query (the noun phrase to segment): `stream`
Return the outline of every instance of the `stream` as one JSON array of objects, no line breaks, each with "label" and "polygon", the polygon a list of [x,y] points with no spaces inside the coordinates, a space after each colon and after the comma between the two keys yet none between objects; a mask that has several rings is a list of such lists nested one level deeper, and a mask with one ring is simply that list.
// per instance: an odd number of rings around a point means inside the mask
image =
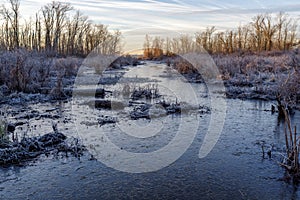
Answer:
[{"label": "stream", "polygon": [[[123,70],[106,71],[103,76],[114,78],[120,76],[115,84],[94,85],[99,82],[99,75],[93,73],[93,70],[87,68],[78,76],[76,90],[93,90],[100,88],[109,91],[105,98],[113,102],[118,102],[109,109],[98,109],[94,107],[95,96],[75,94],[71,101],[51,103],[30,104],[25,107],[19,106],[6,106],[11,121],[19,121],[25,113],[32,113],[49,114],[57,118],[35,117],[23,121],[25,124],[17,127],[16,132],[20,136],[26,132],[28,136],[44,134],[51,131],[51,121],[57,121],[59,130],[67,136],[80,138],[88,150],[80,159],[71,156],[63,158],[43,155],[24,166],[14,166],[0,169],[0,199],[7,199],[300,199],[300,193],[297,186],[281,180],[285,175],[285,170],[276,162],[281,160],[284,147],[284,141],[283,122],[278,120],[277,113],[271,114],[271,106],[274,102],[252,100],[226,99],[222,93],[216,93],[216,98],[226,102],[226,107],[213,107],[205,84],[187,82],[185,78],[164,64],[148,61],[143,65],[132,67],[127,67]],[[151,118],[132,119],[129,114],[134,110],[134,106],[128,104],[132,101],[126,92],[126,88],[130,90],[143,87],[150,87],[157,88],[161,96],[157,98],[146,99],[139,99],[134,102],[138,105],[146,102],[153,105],[159,101],[177,102],[185,102],[188,106],[186,112],[171,114],[166,114],[162,107],[150,109]],[[199,158],[199,151],[205,139],[213,114],[220,115],[225,112],[226,116],[222,131],[211,151],[203,158]],[[99,125],[99,116],[113,117],[117,122]],[[265,149],[272,148],[272,157],[262,157],[261,144],[265,143]],[[300,131],[300,112],[296,111],[291,119]],[[211,108],[211,112],[201,112],[199,106]]]}]

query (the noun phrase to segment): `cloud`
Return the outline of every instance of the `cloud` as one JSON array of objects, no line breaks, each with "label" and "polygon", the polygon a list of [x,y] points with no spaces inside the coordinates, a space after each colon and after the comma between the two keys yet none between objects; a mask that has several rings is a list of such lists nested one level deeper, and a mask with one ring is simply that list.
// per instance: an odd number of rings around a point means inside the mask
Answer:
[{"label": "cloud", "polygon": [[[235,27],[241,23],[245,23],[250,21],[252,17],[259,13],[284,11],[288,13],[292,16],[299,17],[300,11],[300,3],[296,0],[250,0],[246,1],[234,0],[72,0],[68,1],[64,1],[72,4],[75,9],[79,9],[93,21],[99,23],[109,24],[110,29],[118,29],[125,34],[124,38],[127,44],[134,43],[131,48],[139,42],[141,47],[143,41],[144,35],[148,32],[156,33],[165,36],[175,33],[193,33],[201,30],[208,26],[215,26],[219,29],[227,29]],[[22,9],[22,14],[27,15],[34,15],[31,10],[37,10],[43,5],[53,0],[39,1],[41,0],[22,0],[20,4],[25,6]]]}]

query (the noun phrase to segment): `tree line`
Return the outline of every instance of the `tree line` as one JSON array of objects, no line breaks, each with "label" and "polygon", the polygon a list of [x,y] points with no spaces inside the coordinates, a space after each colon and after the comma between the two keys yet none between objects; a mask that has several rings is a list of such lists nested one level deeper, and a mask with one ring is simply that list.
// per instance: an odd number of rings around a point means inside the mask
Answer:
[{"label": "tree line", "polygon": [[252,18],[251,22],[245,25],[237,27],[236,29],[224,31],[218,31],[214,26],[206,28],[206,30],[200,32],[196,32],[194,36],[188,35],[181,35],[178,37],[172,38],[152,37],[146,35],[144,43],[144,58],[157,58],[163,55],[181,54],[189,52],[202,51],[203,47],[208,53],[222,53],[226,54],[238,52],[255,52],[281,50],[289,50],[299,43],[297,39],[297,20],[290,17],[288,14],[280,12],[276,15],[266,14],[260,14]]},{"label": "tree line", "polygon": [[0,29],[0,49],[5,50],[11,50],[21,48],[43,52],[55,55],[59,54],[64,55],[86,55],[94,49],[97,53],[106,54],[112,54],[120,51],[121,31],[116,31],[112,32],[108,30],[108,26],[101,24],[96,24],[90,21],[87,16],[83,15],[79,10],[75,10],[69,3],[58,2],[54,1],[42,7],[34,16],[29,19],[20,19],[20,0],[8,0],[8,6],[3,5],[0,9],[0,20],[1,24]]}]

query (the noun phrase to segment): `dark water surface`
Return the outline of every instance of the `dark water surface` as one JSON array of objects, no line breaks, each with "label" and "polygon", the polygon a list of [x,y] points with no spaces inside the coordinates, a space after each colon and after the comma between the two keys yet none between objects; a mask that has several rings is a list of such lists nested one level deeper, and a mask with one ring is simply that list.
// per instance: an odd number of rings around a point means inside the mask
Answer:
[{"label": "dark water surface", "polygon": [[[101,160],[91,160],[87,152],[80,160],[73,157],[63,158],[48,157],[43,156],[24,167],[13,167],[0,169],[0,199],[7,199],[300,199],[300,194],[297,187],[285,182],[277,180],[285,176],[285,171],[275,162],[280,160],[280,154],[284,147],[284,136],[282,123],[278,121],[276,114],[272,115],[270,110],[272,102],[250,101],[245,101],[234,99],[227,99],[227,112],[226,119],[221,136],[211,152],[204,158],[200,159],[198,155],[210,120],[211,114],[191,113],[152,119],[152,123],[157,125],[162,124],[160,131],[155,135],[148,138],[137,138],[132,135],[124,134],[121,128],[122,124],[138,124],[146,127],[150,122],[146,120],[131,121],[128,117],[128,111],[109,111],[93,109],[81,103],[87,99],[83,98],[73,108],[70,103],[61,105],[63,112],[61,121],[68,119],[66,123],[60,122],[59,127],[69,136],[80,137],[87,146],[92,146],[89,151],[93,154],[97,153],[97,146],[103,138],[99,137],[98,132],[104,133],[115,144],[128,152],[143,153],[156,151],[169,143],[175,135],[181,120],[188,122],[196,121],[200,124],[193,142],[180,158],[168,166],[157,171],[145,173],[132,173],[122,172],[106,166]],[[161,86],[160,91],[171,99],[173,92],[166,86],[169,81],[172,86],[178,81],[178,77],[158,76],[167,72],[165,65],[154,63],[147,63],[146,65],[130,69],[126,72],[125,77],[146,77],[157,80]],[[119,118],[118,124],[107,124],[101,127],[94,125],[87,126],[79,123],[83,121],[95,122],[97,117],[102,114],[115,116]],[[39,124],[47,124],[50,120],[33,120],[29,124],[38,126],[32,132],[36,134],[49,132],[52,127]],[[201,99],[199,104],[209,106],[209,100],[205,98],[206,90],[205,85],[191,85]],[[264,140],[267,149],[273,144],[273,159],[262,158],[261,144]],[[32,105],[31,109],[43,110],[57,105],[43,104],[45,105]],[[292,119],[300,131],[300,113],[296,112]],[[118,90],[123,84],[111,86],[105,88]],[[110,98],[119,99],[119,95],[114,95]],[[76,117],[77,125],[72,121]],[[19,130],[20,133],[25,130]],[[185,128],[183,131],[188,132]]]}]

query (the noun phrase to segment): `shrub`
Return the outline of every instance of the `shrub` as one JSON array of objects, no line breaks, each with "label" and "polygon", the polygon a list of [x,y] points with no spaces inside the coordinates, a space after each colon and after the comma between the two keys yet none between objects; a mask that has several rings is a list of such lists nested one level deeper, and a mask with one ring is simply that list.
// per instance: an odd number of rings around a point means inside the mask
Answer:
[{"label": "shrub", "polygon": [[300,85],[300,73],[299,69],[295,69],[286,76],[281,78],[278,82],[278,86],[277,92],[278,90],[277,96],[278,100],[280,100],[285,106],[289,106],[294,107],[298,104],[300,103],[300,89],[299,91]]},{"label": "shrub", "polygon": [[173,65],[174,69],[176,69],[179,73],[183,74],[192,73],[198,72],[197,71],[193,66],[193,65],[184,59],[180,57],[178,57],[174,60]]},{"label": "shrub", "polygon": [[68,58],[59,58],[55,60],[55,67],[56,71],[61,71],[62,75],[65,77],[69,77],[76,76],[80,65],[81,65],[82,61],[82,59],[80,58],[70,57],[66,57]]}]

